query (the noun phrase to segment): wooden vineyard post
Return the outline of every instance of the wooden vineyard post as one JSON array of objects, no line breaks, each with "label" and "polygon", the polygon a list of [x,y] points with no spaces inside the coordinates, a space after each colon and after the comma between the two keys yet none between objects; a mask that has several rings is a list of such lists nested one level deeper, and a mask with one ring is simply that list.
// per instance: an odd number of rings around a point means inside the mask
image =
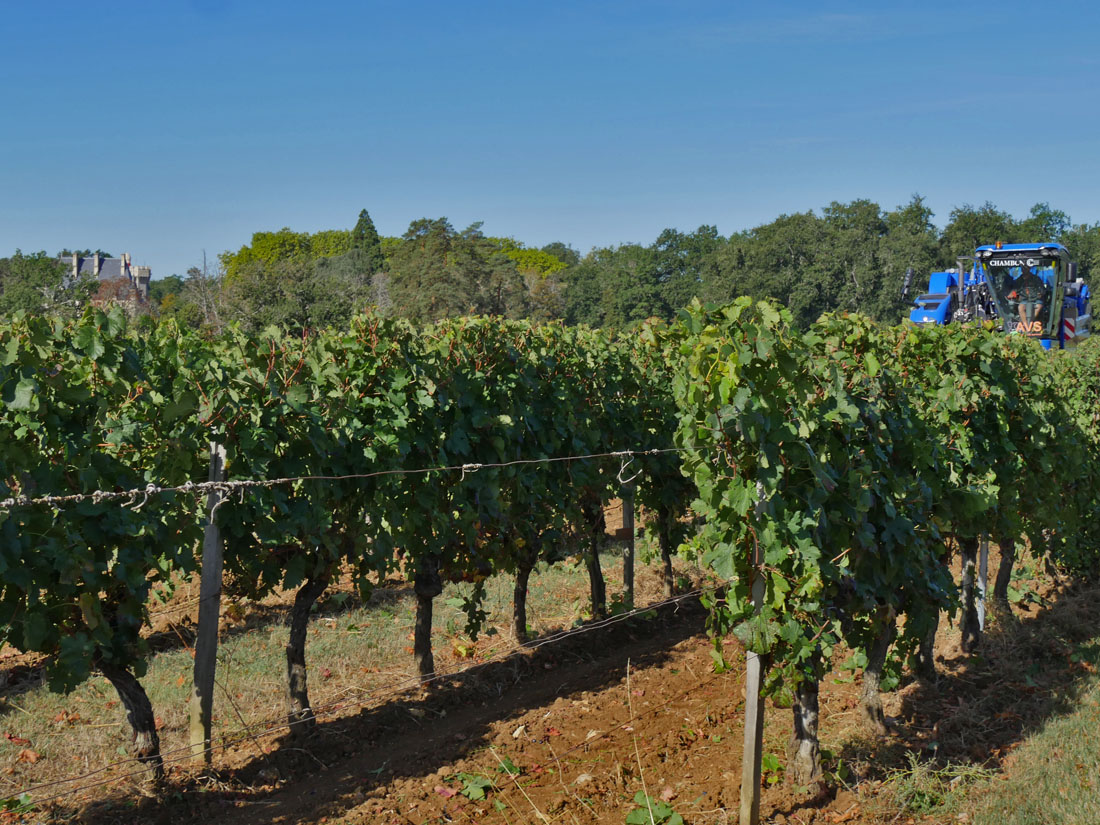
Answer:
[{"label": "wooden vineyard post", "polygon": [[977,591],[977,612],[979,629],[984,633],[985,627],[988,569],[989,541],[989,534],[982,534],[979,552],[979,561]]},{"label": "wooden vineyard post", "polygon": [[[740,802],[740,825],[759,825],[763,729],[764,725],[764,708],[761,698],[761,691],[763,683],[763,664],[761,655],[747,650],[746,656],[745,706],[743,762]],[[754,612],[761,611],[765,594],[765,581],[762,573],[763,553],[758,543],[754,543],[752,579],[750,588]],[[758,482],[755,515],[759,516],[763,508],[763,485]]]},{"label": "wooden vineyard post", "polygon": [[623,530],[626,534],[627,542],[624,554],[624,567],[623,571],[624,595],[628,609],[632,609],[634,605],[635,532],[634,511],[634,504],[635,488],[633,484],[625,485],[622,490],[623,522]]},{"label": "wooden vineyard post", "polygon": [[[193,677],[193,692],[190,704],[190,748],[192,762],[209,765],[212,760],[212,710],[222,584],[223,555],[219,531],[214,518],[215,511],[224,496],[220,490],[212,490],[207,497],[207,522],[204,533],[198,618]],[[211,441],[209,481],[220,482],[224,476],[225,450],[223,445]]]}]

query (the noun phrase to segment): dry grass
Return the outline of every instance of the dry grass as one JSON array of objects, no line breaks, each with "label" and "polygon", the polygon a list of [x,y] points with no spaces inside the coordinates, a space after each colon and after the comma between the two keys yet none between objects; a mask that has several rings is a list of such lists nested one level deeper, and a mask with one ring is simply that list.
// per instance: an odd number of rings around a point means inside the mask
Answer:
[{"label": "dry grass", "polygon": [[1019,748],[1003,779],[990,784],[976,793],[972,802],[974,810],[972,821],[979,825],[1054,825],[1058,823],[1100,823],[1100,681],[1093,679],[1092,688],[1079,698],[1076,709],[1067,715],[1053,719]]},{"label": "dry grass", "polygon": [[937,637],[938,677],[934,682],[911,680],[886,699],[887,714],[893,718],[892,732],[884,741],[867,738],[856,715],[828,734],[830,742],[837,742],[838,759],[852,770],[867,822],[920,821],[1031,825],[1038,823],[1100,823],[1100,728],[1100,677],[1096,676],[1100,657],[1100,585],[1064,582],[1054,587],[1039,575],[1037,564],[1025,558],[1014,583],[1017,596],[1011,616],[991,616],[980,650],[971,656],[960,653],[958,629],[944,622]]}]

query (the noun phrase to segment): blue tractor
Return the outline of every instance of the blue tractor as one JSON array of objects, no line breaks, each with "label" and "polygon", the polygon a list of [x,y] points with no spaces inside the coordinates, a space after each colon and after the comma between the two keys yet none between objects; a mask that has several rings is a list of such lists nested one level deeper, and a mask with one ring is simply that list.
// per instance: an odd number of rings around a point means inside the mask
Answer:
[{"label": "blue tractor", "polygon": [[[939,325],[977,321],[994,321],[1007,333],[1028,335],[1039,340],[1045,349],[1074,347],[1090,335],[1091,306],[1089,288],[1076,274],[1076,264],[1070,261],[1067,249],[1058,243],[1018,244],[997,244],[978,247],[973,258],[959,259],[957,268],[930,274],[929,291],[916,299],[909,317],[914,323]],[[907,272],[906,287],[911,278]]]}]

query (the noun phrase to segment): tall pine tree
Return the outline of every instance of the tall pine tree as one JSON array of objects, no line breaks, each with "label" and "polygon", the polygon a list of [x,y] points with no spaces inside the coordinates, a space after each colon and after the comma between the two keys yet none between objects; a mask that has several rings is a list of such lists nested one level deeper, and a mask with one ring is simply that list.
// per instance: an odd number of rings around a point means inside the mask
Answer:
[{"label": "tall pine tree", "polygon": [[384,263],[384,256],[379,235],[373,222],[367,210],[363,209],[359,214],[358,220],[352,231],[352,248],[360,251],[359,259],[366,264],[367,271],[372,274],[382,270]]}]

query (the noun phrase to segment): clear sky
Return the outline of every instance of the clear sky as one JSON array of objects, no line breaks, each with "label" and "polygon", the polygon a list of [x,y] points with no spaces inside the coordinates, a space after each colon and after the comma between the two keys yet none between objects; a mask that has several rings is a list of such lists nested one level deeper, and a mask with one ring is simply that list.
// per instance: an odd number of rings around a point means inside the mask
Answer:
[{"label": "clear sky", "polygon": [[837,201],[869,198],[890,209],[921,193],[942,227],[953,207],[989,201],[1019,217],[1043,200],[1084,224],[1100,220],[1100,9],[1096,2],[755,2],[703,0],[607,2],[282,2],[278,0],[98,0],[30,2],[0,1],[0,257],[21,249],[101,248],[153,267],[154,277],[175,273],[248,242],[254,230],[350,228],[365,207],[383,234],[401,235],[414,218],[446,216],[459,228],[480,220],[486,232],[540,245],[559,239],[581,250],[631,241],[651,243],[662,229],[715,224],[724,235]]}]

